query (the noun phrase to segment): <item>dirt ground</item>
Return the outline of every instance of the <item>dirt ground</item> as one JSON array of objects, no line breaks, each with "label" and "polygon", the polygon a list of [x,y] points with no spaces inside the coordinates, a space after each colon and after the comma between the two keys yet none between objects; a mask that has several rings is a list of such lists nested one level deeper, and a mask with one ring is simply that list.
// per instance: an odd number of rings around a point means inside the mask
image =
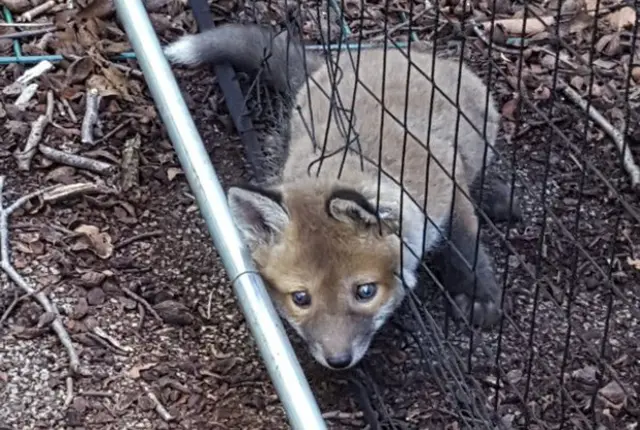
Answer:
[{"label": "dirt ground", "polygon": [[[15,95],[0,94],[0,175],[5,176],[4,207],[25,194],[56,184],[99,183],[99,189],[56,200],[32,199],[10,219],[11,262],[17,271],[56,305],[86,374],[73,376],[72,392],[68,392],[69,357],[52,328],[53,317],[0,272],[0,429],[70,428],[141,429],[287,429],[286,417],[260,359],[188,185],[134,61],[111,63],[106,56],[129,49],[112,13],[93,7],[43,48],[36,46],[40,36],[23,45],[27,54],[60,53],[84,57],[63,62],[37,80],[41,86],[25,110],[14,107]],[[502,327],[472,337],[446,319],[439,294],[425,279],[425,291],[408,303],[381,332],[363,363],[351,372],[331,372],[314,363],[295,336],[291,337],[330,428],[427,429],[488,428],[487,419],[509,428],[636,429],[640,410],[637,395],[640,389],[640,232],[638,192],[631,187],[615,147],[598,127],[586,128],[585,114],[551,87],[542,52],[530,55],[524,79],[533,102],[518,113],[511,84],[515,73],[509,52],[494,52],[493,57],[506,77],[493,70],[494,86],[504,118],[503,137],[497,147],[503,156],[490,171],[507,177],[515,168],[524,221],[506,231],[506,225],[483,229],[513,308]],[[211,72],[176,70],[177,78],[224,188],[247,179],[243,150]],[[46,128],[41,144],[117,166],[102,175],[52,160],[38,151],[27,170],[21,170],[13,153],[27,142],[32,123],[46,110],[48,90],[56,99],[53,120]],[[626,103],[619,80],[623,66],[600,64],[611,81],[600,81],[594,103],[616,125],[626,104],[631,107],[630,122],[637,118],[637,85]],[[195,28],[189,12],[177,1],[158,1],[151,8],[154,26],[165,42]],[[217,2],[211,7],[217,19],[281,23],[284,17],[283,9],[264,3]],[[81,124],[89,86],[102,88],[95,144],[81,143]],[[486,46],[476,38],[467,46],[469,63],[483,76],[487,76]],[[367,2],[367,11],[378,19],[367,21],[368,39],[379,35],[381,2]],[[0,69],[0,89],[9,86],[28,67],[12,65]],[[349,7],[346,22],[354,33],[361,23]],[[174,419],[169,420],[156,410],[149,391]],[[418,21],[417,35],[426,37],[429,22]],[[55,21],[74,20],[71,13],[59,12]],[[125,191],[128,172],[135,172],[133,184]],[[1,55],[9,55],[10,45],[0,43]],[[637,142],[637,130],[631,129],[629,142]],[[133,152],[135,163],[123,162]],[[615,97],[606,95],[612,85]]]}]

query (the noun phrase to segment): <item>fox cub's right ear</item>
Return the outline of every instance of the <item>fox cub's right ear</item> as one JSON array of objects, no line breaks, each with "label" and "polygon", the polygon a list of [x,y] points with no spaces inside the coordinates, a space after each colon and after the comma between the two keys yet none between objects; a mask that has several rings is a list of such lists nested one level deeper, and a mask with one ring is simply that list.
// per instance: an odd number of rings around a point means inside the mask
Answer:
[{"label": "fox cub's right ear", "polygon": [[284,229],[289,221],[289,216],[282,205],[282,194],[277,191],[255,187],[244,186],[229,188],[227,200],[236,225],[243,236],[248,246],[252,249],[259,245],[266,245],[272,243]]}]

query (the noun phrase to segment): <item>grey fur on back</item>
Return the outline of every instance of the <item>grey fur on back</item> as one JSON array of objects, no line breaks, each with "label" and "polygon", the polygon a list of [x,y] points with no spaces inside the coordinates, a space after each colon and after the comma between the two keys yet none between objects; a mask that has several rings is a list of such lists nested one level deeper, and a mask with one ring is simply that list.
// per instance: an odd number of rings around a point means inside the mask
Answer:
[{"label": "grey fur on back", "polygon": [[193,66],[205,64],[219,64],[228,63],[238,71],[254,74],[258,74],[277,90],[291,94],[296,94],[307,79],[307,75],[317,68],[320,62],[316,56],[309,53],[304,53],[298,37],[291,37],[287,30],[277,36],[271,28],[258,25],[233,24],[224,25],[196,34],[184,36],[164,49],[165,55],[172,63]]},{"label": "grey fur on back", "polygon": [[[275,89],[286,94],[294,100],[309,77],[319,69],[327,67],[323,59],[312,52],[305,51],[298,36],[286,31],[276,35],[271,27],[231,23],[201,33],[184,36],[164,49],[165,55],[172,63],[192,66],[228,63],[238,71],[258,76]],[[477,100],[485,100],[486,85],[463,65],[459,108],[475,127],[482,133],[486,113],[486,140],[492,145],[496,138],[500,115],[491,96],[486,111],[484,102],[480,107]],[[470,132],[473,136],[459,134],[459,153],[466,167],[468,183],[472,183],[483,166],[484,139],[474,130],[470,130],[468,122],[461,116],[461,131]],[[455,102],[457,80],[458,62],[442,58],[434,59],[437,85]],[[455,121],[457,108],[437,93],[433,112],[454,112],[448,120]],[[376,70],[367,69],[367,58],[375,57],[383,48],[362,50],[361,78],[367,79],[367,74],[375,74]],[[353,74],[353,69],[346,58],[349,54],[343,52],[341,61],[344,73]],[[389,56],[392,61],[407,61],[403,56],[393,53]],[[493,151],[489,148],[485,163],[489,164],[493,157]],[[287,141],[289,132],[286,126],[282,133]],[[431,76],[431,69],[422,70],[427,76]],[[418,57],[432,57],[423,51]],[[340,91],[341,97],[351,96]],[[428,99],[423,107],[428,111]],[[428,65],[423,60],[421,66]],[[379,62],[374,65],[379,68]]]}]

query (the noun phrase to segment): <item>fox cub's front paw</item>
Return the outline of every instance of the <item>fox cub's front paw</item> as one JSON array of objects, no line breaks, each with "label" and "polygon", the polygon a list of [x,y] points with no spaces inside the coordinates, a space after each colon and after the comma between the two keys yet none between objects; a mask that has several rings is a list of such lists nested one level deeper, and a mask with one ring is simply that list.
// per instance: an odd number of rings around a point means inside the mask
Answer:
[{"label": "fox cub's front paw", "polygon": [[500,297],[499,293],[496,297],[490,296],[482,296],[478,293],[474,302],[472,295],[460,294],[454,297],[455,304],[457,307],[453,305],[454,316],[459,319],[469,322],[471,317],[471,325],[483,328],[488,328],[496,324],[499,320],[502,313],[500,306]]}]

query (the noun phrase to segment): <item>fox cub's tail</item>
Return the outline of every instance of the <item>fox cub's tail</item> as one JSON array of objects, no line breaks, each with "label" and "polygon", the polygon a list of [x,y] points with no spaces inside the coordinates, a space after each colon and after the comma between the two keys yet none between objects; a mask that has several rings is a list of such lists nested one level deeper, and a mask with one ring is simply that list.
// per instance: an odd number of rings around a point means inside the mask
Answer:
[{"label": "fox cub's tail", "polygon": [[228,63],[238,71],[255,74],[259,72],[261,77],[277,90],[295,94],[307,78],[307,70],[305,66],[305,54],[299,40],[295,37],[290,37],[290,33],[286,31],[277,36],[271,28],[255,24],[227,24],[197,34],[184,36],[166,47],[164,51],[166,56],[171,63],[189,66],[198,66],[204,64],[219,64]]}]

